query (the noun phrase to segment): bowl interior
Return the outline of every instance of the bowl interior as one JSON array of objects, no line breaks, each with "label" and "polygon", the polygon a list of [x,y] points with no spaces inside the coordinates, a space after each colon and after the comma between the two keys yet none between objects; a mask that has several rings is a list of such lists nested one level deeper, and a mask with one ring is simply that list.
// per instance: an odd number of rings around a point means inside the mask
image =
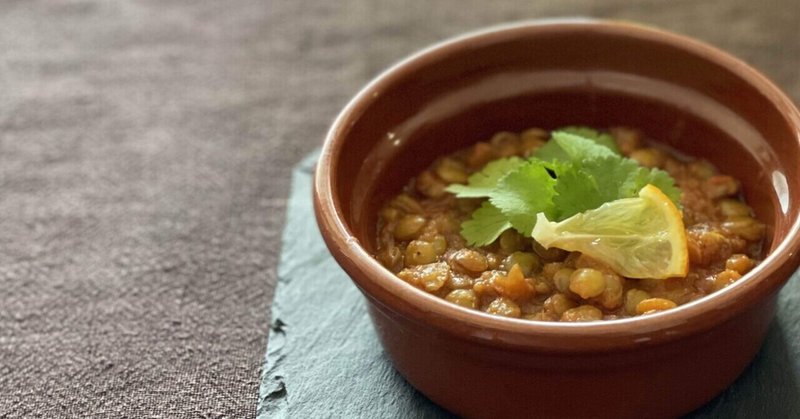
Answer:
[{"label": "bowl interior", "polygon": [[551,129],[566,125],[586,125],[599,128],[621,125],[642,129],[646,136],[691,156],[704,158],[742,182],[744,197],[768,228],[766,254],[787,235],[798,214],[798,124],[796,111],[783,95],[774,96],[771,84],[747,66],[721,52],[682,37],[633,26],[576,23],[516,27],[458,39],[424,52],[394,67],[366,88],[354,101],[336,135],[344,139],[332,163],[334,196],[348,229],[370,253],[375,251],[376,210],[435,158],[490,137],[497,131],[518,131],[531,127]]}]

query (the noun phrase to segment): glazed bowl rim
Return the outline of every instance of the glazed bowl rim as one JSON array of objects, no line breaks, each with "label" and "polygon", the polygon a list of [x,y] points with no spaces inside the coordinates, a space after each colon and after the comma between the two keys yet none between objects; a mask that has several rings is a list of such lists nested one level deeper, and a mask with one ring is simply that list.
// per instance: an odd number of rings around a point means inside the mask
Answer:
[{"label": "glazed bowl rim", "polygon": [[459,336],[491,344],[544,348],[580,352],[601,349],[631,347],[668,341],[706,330],[751,307],[779,290],[800,263],[800,217],[796,217],[781,241],[764,260],[741,280],[713,294],[664,312],[640,317],[584,323],[545,322],[501,317],[463,308],[407,284],[381,265],[359,242],[348,227],[342,214],[342,205],[334,192],[335,175],[343,144],[351,126],[369,107],[371,102],[388,86],[398,79],[412,74],[450,52],[485,43],[546,34],[589,31],[638,39],[691,53],[731,71],[768,99],[797,134],[794,139],[800,142],[800,113],[787,96],[762,74],[739,59],[712,46],[685,36],[635,23],[582,18],[523,21],[499,25],[471,32],[434,44],[398,62],[374,78],[348,103],[335,120],[326,136],[314,177],[314,203],[316,217],[325,241],[335,258],[366,296],[383,309],[388,309]]}]

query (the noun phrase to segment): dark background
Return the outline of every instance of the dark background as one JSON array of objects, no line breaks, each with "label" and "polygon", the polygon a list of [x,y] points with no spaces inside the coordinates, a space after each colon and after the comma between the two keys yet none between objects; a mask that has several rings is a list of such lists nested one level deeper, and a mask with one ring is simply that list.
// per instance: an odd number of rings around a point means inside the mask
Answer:
[{"label": "dark background", "polygon": [[291,166],[319,144],[331,119],[361,85],[393,62],[422,47],[461,32],[500,22],[555,16],[595,16],[644,22],[692,36],[726,49],[762,70],[796,101],[800,98],[800,6],[793,0],[760,2],[739,0],[709,2],[687,1],[324,1],[302,0],[236,1],[109,1],[6,0],[0,3],[0,417],[89,417],[218,418],[252,417],[255,412],[259,371],[264,352]]}]

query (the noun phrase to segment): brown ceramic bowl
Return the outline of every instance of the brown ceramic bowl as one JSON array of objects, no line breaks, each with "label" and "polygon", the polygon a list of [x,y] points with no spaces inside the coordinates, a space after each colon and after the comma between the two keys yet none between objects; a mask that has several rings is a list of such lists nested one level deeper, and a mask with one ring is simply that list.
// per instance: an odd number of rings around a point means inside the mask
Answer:
[{"label": "brown ceramic bowl", "polygon": [[[668,417],[686,413],[708,401],[733,382],[758,351],[774,313],[777,293],[800,263],[798,210],[800,205],[800,114],[787,97],[760,73],[726,53],[686,37],[628,23],[583,20],[521,23],[470,34],[433,46],[401,62],[376,78],[347,105],[330,130],[316,171],[314,199],[317,219],[329,250],[367,298],[374,326],[388,355],[410,383],[445,409],[467,417]],[[743,279],[713,295],[659,314],[630,319],[576,324],[537,322],[497,317],[459,307],[402,282],[373,259],[377,208],[438,156],[460,149],[501,130],[516,131],[533,126],[549,129],[572,124],[606,127],[617,125],[632,126],[685,153],[707,159],[742,182],[745,197],[768,227],[764,261]]]}]

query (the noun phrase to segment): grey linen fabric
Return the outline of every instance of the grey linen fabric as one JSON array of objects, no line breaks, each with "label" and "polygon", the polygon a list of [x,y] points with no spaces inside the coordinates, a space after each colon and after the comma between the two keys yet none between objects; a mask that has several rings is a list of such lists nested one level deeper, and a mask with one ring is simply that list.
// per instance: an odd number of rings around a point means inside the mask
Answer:
[{"label": "grey linen fabric", "polygon": [[504,21],[544,17],[585,15],[641,21],[695,36],[729,50],[758,66],[796,99],[800,97],[800,39],[795,32],[800,10],[792,0],[758,2],[734,0],[724,2],[666,1],[389,1],[240,0],[220,1],[7,0],[0,4],[0,417],[95,417],[234,418],[255,416],[259,370],[265,348],[291,166],[320,142],[331,119],[357,88],[390,63],[430,43],[469,30]]}]

